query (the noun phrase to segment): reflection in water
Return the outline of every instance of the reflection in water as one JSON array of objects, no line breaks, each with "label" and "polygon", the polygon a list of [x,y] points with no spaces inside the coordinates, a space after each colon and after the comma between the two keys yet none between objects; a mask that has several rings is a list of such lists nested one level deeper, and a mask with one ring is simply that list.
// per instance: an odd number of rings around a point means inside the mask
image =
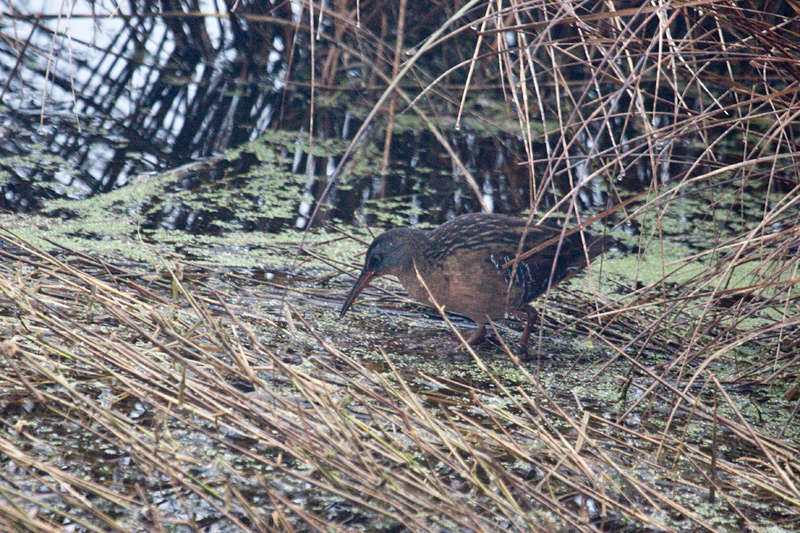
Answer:
[{"label": "reflection in water", "polygon": [[[7,111],[3,126],[9,142],[2,144],[0,166],[7,176],[2,185],[2,208],[20,211],[40,208],[48,198],[79,198],[124,186],[141,173],[173,169],[250,143],[268,132],[289,132],[287,137],[267,142],[294,156],[286,169],[307,176],[301,197],[293,200],[296,211],[290,226],[303,228],[344,148],[328,140],[350,141],[355,126],[383,89],[370,67],[355,55],[342,55],[332,41],[347,44],[352,28],[339,26],[336,18],[323,17],[317,48],[313,157],[309,155],[311,57],[307,29],[293,26],[305,16],[296,3],[265,5],[259,2],[237,2],[237,11],[231,15],[221,3],[201,4],[199,16],[195,6],[179,3],[170,7],[145,0],[122,6],[98,3],[74,6],[67,23],[58,16],[62,3],[49,1],[15,7],[14,17],[4,19],[3,33],[31,37],[27,47],[20,41],[0,41],[0,71],[9,81],[1,97]],[[360,149],[328,199],[331,208],[322,212],[323,218],[351,220],[357,208],[365,211],[369,224],[441,223],[446,217],[479,209],[479,204],[450,157],[414,114],[398,105],[387,175],[379,175],[384,119],[379,119],[365,135],[366,146]],[[480,94],[481,104],[466,109],[479,111],[489,122],[466,120],[457,132],[445,120],[439,126],[482,187],[491,211],[516,213],[529,207],[528,177],[518,163],[526,158],[505,106],[493,106],[490,95],[503,98],[501,88]],[[177,215],[174,207],[152,210],[152,224],[203,232],[202,215]],[[261,154],[244,154],[215,174],[246,174],[264,163]],[[431,13],[427,6],[409,6],[425,14],[427,23],[415,27],[407,39],[420,39],[445,13]],[[378,7],[362,6],[360,37],[381,33],[369,11]],[[607,201],[602,185],[584,208],[603,207]],[[422,73],[448,53],[443,49],[421,64]],[[394,199],[379,209],[369,202],[378,198]],[[366,45],[362,40],[361,53],[370,56],[377,50]],[[52,64],[49,57],[33,50],[52,50]],[[327,165],[316,164],[316,157],[325,155]],[[536,157],[546,161],[543,143]],[[214,187],[214,181],[199,180],[203,187]]]}]

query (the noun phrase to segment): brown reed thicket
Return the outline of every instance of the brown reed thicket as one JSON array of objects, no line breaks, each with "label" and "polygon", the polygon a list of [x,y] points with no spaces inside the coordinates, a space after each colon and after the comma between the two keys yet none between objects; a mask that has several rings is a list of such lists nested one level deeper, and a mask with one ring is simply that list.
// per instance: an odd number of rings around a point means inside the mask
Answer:
[{"label": "brown reed thicket", "polygon": [[[320,16],[333,22],[318,50],[307,44],[321,75],[308,81],[320,90],[341,84],[342,71],[357,59],[370,83],[383,90],[374,107],[387,124],[385,146],[391,146],[392,114],[404,109],[421,115],[446,149],[447,138],[429,117],[448,105],[458,110],[463,95],[491,88],[503,91],[520,124],[532,211],[579,214],[580,197],[597,193],[607,200],[606,224],[620,235],[629,231],[628,253],[659,255],[670,221],[685,215],[685,202],[705,203],[717,230],[701,252],[675,259],[663,255],[663,278],[652,284],[624,283],[613,303],[565,298],[561,305],[606,358],[585,370],[596,383],[613,385],[619,403],[595,410],[577,395],[554,395],[541,376],[508,352],[516,377],[501,376],[477,353],[467,352],[485,388],[428,375],[424,391],[385,353],[380,372],[341,347],[355,343],[312,317],[330,311],[318,298],[311,306],[302,286],[267,286],[187,262],[156,262],[152,265],[89,257],[77,250],[35,244],[7,231],[2,234],[0,277],[3,340],[1,347],[0,529],[29,531],[232,530],[255,531],[529,531],[793,529],[800,513],[796,408],[798,404],[798,187],[795,139],[800,40],[789,3],[757,8],[721,2],[626,7],[611,3],[455,3],[436,6],[450,18],[405,18],[406,2],[399,3],[383,25],[376,24],[385,5],[335,5],[333,11],[303,2],[303,26],[268,15],[239,14],[254,24],[282,24],[310,37]],[[432,80],[420,65],[436,54],[447,66]],[[482,193],[465,164],[455,163],[468,186],[478,198]],[[255,302],[273,301],[281,313],[256,312]],[[533,123],[545,124],[545,135],[534,135]],[[705,268],[680,275],[700,260]]]}]

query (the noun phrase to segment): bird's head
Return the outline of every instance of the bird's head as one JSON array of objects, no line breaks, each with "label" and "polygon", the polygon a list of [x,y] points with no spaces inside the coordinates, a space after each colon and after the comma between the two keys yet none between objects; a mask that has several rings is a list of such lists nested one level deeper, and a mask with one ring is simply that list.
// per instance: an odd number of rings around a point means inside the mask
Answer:
[{"label": "bird's head", "polygon": [[387,275],[395,275],[407,269],[413,269],[414,260],[420,250],[421,237],[422,231],[410,228],[401,228],[387,231],[375,238],[366,254],[364,267],[360,275],[345,301],[340,312],[340,319],[344,315],[361,291],[368,286],[373,279]]}]

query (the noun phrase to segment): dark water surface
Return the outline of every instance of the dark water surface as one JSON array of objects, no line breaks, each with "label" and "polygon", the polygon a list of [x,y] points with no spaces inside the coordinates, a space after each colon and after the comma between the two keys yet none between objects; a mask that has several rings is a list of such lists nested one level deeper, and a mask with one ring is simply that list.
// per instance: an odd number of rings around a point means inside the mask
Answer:
[{"label": "dark water surface", "polygon": [[[0,44],[0,67],[7,81],[2,92],[4,143],[0,150],[0,166],[4,172],[0,202],[5,210],[24,212],[46,207],[48,198],[82,198],[123,187],[141,173],[164,172],[257,142],[265,148],[242,151],[224,162],[188,176],[171,191],[224,188],[230,194],[240,193],[243,204],[219,208],[177,203],[151,206],[145,226],[202,232],[215,231],[209,220],[235,222],[244,230],[278,231],[302,226],[322,192],[328,175],[382,89],[363,64],[346,65],[327,80],[317,73],[313,117],[313,142],[309,136],[311,101],[308,33],[294,28],[288,3],[260,8],[244,3],[231,18],[200,17],[177,11],[162,17],[157,3],[123,4],[114,17],[101,5],[77,5],[67,18],[58,18],[60,3],[20,6],[3,22],[6,32],[20,36],[18,42]],[[322,217],[352,221],[355,210],[364,210],[373,224],[393,213],[392,223],[441,222],[451,216],[480,209],[479,202],[450,157],[418,117],[399,101],[388,158],[383,164],[383,144],[387,115],[381,112],[343,176],[328,195]],[[501,87],[469,95],[461,127],[454,128],[455,106],[432,102],[438,126],[472,173],[489,209],[514,215],[530,209],[531,191],[513,107],[504,103]],[[258,193],[247,189],[267,162],[290,183],[278,183],[261,194],[283,194],[282,212],[251,222],[236,211],[249,210]],[[605,187],[595,182],[577,200],[586,213],[610,203]],[[532,146],[539,173],[549,170],[541,125],[533,125],[540,132]],[[646,162],[624,179],[632,191],[638,190],[652,179]],[[332,54],[327,41],[320,42],[316,54]],[[562,168],[556,185],[568,190]],[[668,163],[659,172],[673,173]],[[540,208],[553,204],[549,195]],[[29,51],[48,51],[40,56]]]}]

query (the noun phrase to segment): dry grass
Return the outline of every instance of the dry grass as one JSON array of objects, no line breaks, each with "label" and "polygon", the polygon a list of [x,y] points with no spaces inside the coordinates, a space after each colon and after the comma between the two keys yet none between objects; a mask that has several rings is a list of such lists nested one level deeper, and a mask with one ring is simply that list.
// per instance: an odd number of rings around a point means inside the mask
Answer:
[{"label": "dry grass", "polygon": [[[256,285],[237,288],[214,272],[187,265],[162,265],[157,273],[142,265],[115,266],[63,250],[57,257],[7,234],[0,282],[6,314],[2,350],[3,422],[8,429],[0,439],[6,470],[1,515],[17,528],[52,532],[68,521],[89,530],[169,530],[181,524],[192,530],[219,527],[252,531],[289,530],[395,529],[486,531],[507,530],[684,529],[677,525],[720,531],[735,512],[734,523],[764,523],[761,509],[770,508],[771,520],[797,520],[799,496],[796,485],[798,446],[777,438],[741,414],[741,394],[726,391],[708,362],[683,367],[693,378],[676,381],[675,362],[658,372],[636,361],[621,342],[596,336],[632,365],[629,387],[640,391],[634,402],[622,399],[613,418],[583,407],[579,401],[554,400],[525,364],[516,368],[522,377],[511,387],[474,353],[474,364],[495,386],[474,388],[428,375],[433,390],[414,389],[386,356],[384,374],[366,369],[314,328],[314,310],[291,305],[299,293],[289,291],[287,305],[295,333],[278,319],[250,314],[246,301],[281,296]],[[712,494],[720,503],[705,510],[697,506]],[[611,372],[599,367],[595,379],[608,379]],[[712,439],[725,453],[712,454]],[[283,341],[265,345],[276,333]]]}]

